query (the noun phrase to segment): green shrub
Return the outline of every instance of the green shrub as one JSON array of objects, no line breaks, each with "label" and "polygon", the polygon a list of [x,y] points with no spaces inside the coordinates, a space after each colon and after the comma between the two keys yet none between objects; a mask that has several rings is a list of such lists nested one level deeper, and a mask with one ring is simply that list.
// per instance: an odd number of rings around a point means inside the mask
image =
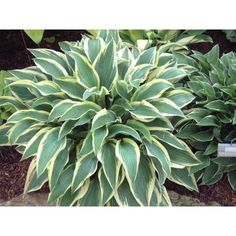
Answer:
[{"label": "green shrub", "polygon": [[226,33],[226,38],[231,42],[236,43],[236,30],[224,30],[225,35]]},{"label": "green shrub", "polygon": [[[176,54],[176,60],[186,65],[182,67],[190,68],[189,73],[189,80],[186,84],[196,98],[190,105],[185,112],[187,118],[175,120],[175,126],[178,132],[178,137],[187,141],[196,152],[196,156],[201,160],[201,164],[191,168],[191,173],[196,173],[197,178],[202,180],[202,184],[210,185],[220,180],[224,173],[227,173],[229,181],[233,189],[236,189],[236,159],[229,157],[217,157],[217,143],[229,143],[236,135],[236,54],[232,52],[225,54],[221,57],[219,55],[219,47],[217,44],[211,51],[204,55],[196,51],[193,53],[192,58],[185,56],[185,60],[178,54]],[[197,59],[194,62],[193,58]]]},{"label": "green shrub", "polygon": [[[131,47],[136,46],[140,46],[147,49],[152,46],[156,46],[159,47],[170,43],[174,44],[168,49],[171,51],[179,51],[188,52],[189,50],[188,46],[195,43],[206,42],[212,42],[211,36],[204,34],[205,30],[119,30],[120,35],[123,41],[127,46]],[[93,30],[88,31],[94,35],[98,35],[100,31]]]},{"label": "green shrub", "polygon": [[18,145],[17,150],[23,154],[23,160],[35,155],[29,169],[25,189],[29,192],[38,190],[47,180],[50,188],[49,203],[56,202],[60,205],[100,206],[127,205],[131,206],[142,205],[170,205],[170,201],[166,190],[163,184],[167,178],[192,190],[197,190],[197,186],[193,175],[188,172],[191,166],[198,165],[199,161],[185,143],[173,135],[173,127],[171,122],[173,117],[185,117],[181,109],[195,99],[188,90],[183,88],[174,89],[173,82],[177,82],[187,75],[185,71],[180,68],[163,53],[169,46],[161,47],[157,50],[155,46],[143,51],[137,48],[130,49],[124,46],[116,31],[102,31],[99,38],[93,39],[84,36],[81,42],[63,42],[59,44],[64,53],[46,49],[38,49],[30,50],[33,55],[36,66],[20,70],[9,71],[13,76],[6,80],[13,96],[0,97],[0,105],[9,104],[18,109],[0,129],[1,145]]},{"label": "green shrub", "polygon": [[[5,71],[0,71],[0,96],[5,96],[9,95],[9,91],[6,87],[4,79],[9,76],[9,73]],[[10,106],[6,106],[3,108],[0,107],[0,124],[2,124],[6,119],[7,121],[7,119],[13,111],[14,110],[9,107]]]}]

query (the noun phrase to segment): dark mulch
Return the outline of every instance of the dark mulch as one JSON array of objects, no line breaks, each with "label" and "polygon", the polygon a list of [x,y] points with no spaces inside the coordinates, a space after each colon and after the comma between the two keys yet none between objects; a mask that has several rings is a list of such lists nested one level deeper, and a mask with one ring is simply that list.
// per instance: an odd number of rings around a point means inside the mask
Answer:
[{"label": "dark mulch", "polygon": [[[0,70],[22,69],[28,66],[33,65],[33,61],[31,60],[32,56],[29,52],[27,52],[26,48],[48,48],[56,50],[59,50],[58,42],[65,41],[76,41],[81,39],[81,34],[85,32],[84,30],[46,30],[44,34],[44,38],[48,38],[55,37],[55,41],[53,43],[49,43],[43,39],[39,45],[35,44],[25,33],[19,30],[0,30],[0,43],[1,41],[0,50]],[[23,43],[25,39],[25,44]]]},{"label": "dark mulch", "polygon": [[[14,148],[8,147],[0,147],[0,200],[8,200],[22,193],[24,188],[24,184],[28,167],[30,163],[31,159],[20,162],[21,155],[15,151]],[[19,30],[15,31],[5,31],[0,31],[0,69],[7,70],[26,67],[32,65],[32,60],[27,57],[31,57],[27,52],[24,45],[21,32]],[[199,186],[199,193],[191,192],[182,187],[167,181],[166,185],[168,189],[177,191],[181,194],[185,194],[194,196],[205,202],[216,201],[223,205],[229,206],[230,205],[236,205],[236,193],[232,191],[225,176],[220,182],[209,187],[205,186]],[[45,37],[55,37],[55,43],[49,43],[44,40],[38,45],[34,44],[26,35],[25,38],[27,48],[33,48],[44,47],[59,50],[57,43],[64,40],[71,41],[79,40],[84,30],[62,30],[58,31],[48,30],[45,33]],[[226,39],[225,35],[222,31],[208,30],[207,33],[213,38],[214,44],[220,44],[221,53],[225,53],[231,51],[236,51],[236,43],[231,43]],[[213,45],[209,43],[202,43],[192,46],[192,49],[200,51],[204,53],[208,52]],[[47,186],[41,191],[48,191]]]},{"label": "dark mulch", "polygon": [[226,176],[224,176],[219,182],[213,185],[209,186],[199,186],[199,192],[191,191],[188,190],[182,186],[173,183],[167,180],[165,184],[165,185],[169,190],[173,190],[181,194],[195,197],[197,198],[201,201],[205,203],[215,201],[219,203],[223,206],[235,206],[236,204],[236,192],[232,190],[230,186]]},{"label": "dark mulch", "polygon": [[224,32],[220,30],[209,30],[205,33],[211,36],[213,40],[213,44],[211,43],[200,43],[192,45],[191,48],[193,50],[197,50],[203,52],[201,53],[206,53],[211,50],[212,46],[218,44],[220,45],[220,52],[221,54],[230,52],[231,51],[236,51],[236,43],[233,43],[227,40]]},{"label": "dark mulch", "polygon": [[0,147],[0,200],[8,200],[18,195],[23,192],[24,187],[24,183],[26,178],[28,167],[31,161],[31,159],[20,162],[21,156],[19,153],[14,150],[14,148],[10,147]]}]

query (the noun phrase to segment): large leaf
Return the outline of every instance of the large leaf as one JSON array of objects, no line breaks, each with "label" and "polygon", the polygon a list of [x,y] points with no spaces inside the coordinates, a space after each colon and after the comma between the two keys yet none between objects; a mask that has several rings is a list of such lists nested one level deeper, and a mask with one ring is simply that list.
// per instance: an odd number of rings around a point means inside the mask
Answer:
[{"label": "large leaf", "polygon": [[118,183],[119,165],[118,161],[116,157],[115,150],[115,145],[110,142],[106,142],[102,147],[101,151],[99,152],[97,157],[102,164],[103,168],[103,170],[108,181],[113,189],[114,190],[116,190]]},{"label": "large leaf", "polygon": [[70,148],[72,144],[70,141],[67,141],[67,143],[65,147],[52,161],[49,167],[48,173],[49,185],[51,190],[54,188],[64,168],[68,162],[69,160]]},{"label": "large leaf", "polygon": [[30,119],[41,122],[46,122],[48,119],[49,113],[44,111],[39,111],[31,109],[27,109],[29,110],[20,110],[14,113],[9,117],[8,122],[12,122],[13,123],[18,122],[24,119]]},{"label": "large leaf", "polygon": [[130,179],[131,183],[134,183],[135,180],[137,175],[140,158],[140,151],[138,145],[132,140],[127,138],[123,138],[122,140],[117,141],[116,148],[116,155],[118,159],[119,159],[123,166],[129,179]]},{"label": "large leaf", "polygon": [[136,117],[142,120],[143,119],[147,119],[159,117],[162,117],[160,113],[153,105],[148,102],[144,101],[140,101],[142,102],[132,102],[131,105],[134,108],[129,112]]},{"label": "large leaf", "polygon": [[74,169],[74,165],[71,165],[64,169],[58,180],[56,184],[50,193],[48,199],[48,203],[52,203],[60,197],[64,195],[66,191],[70,188],[72,181],[73,173]]},{"label": "large leaf", "polygon": [[115,145],[110,142],[108,142],[103,145],[101,150],[98,154],[98,158],[101,163],[102,163],[103,169],[103,170],[108,181],[113,189],[116,190],[118,183],[119,165],[117,158],[116,160],[115,151]]},{"label": "large leaf", "polygon": [[160,113],[164,116],[179,116],[183,117],[184,115],[182,111],[180,109],[175,103],[170,100],[166,98],[161,98],[154,102],[152,102],[152,103]]},{"label": "large leaf", "polygon": [[94,63],[95,63],[95,67],[100,79],[101,86],[103,86],[110,90],[111,86],[117,78],[118,75],[117,64],[115,53],[115,42],[112,40],[106,47],[102,53],[98,56]]},{"label": "large leaf", "polygon": [[78,54],[80,53],[71,52],[70,54],[75,61],[75,71],[77,75],[79,80],[82,84],[88,88],[97,87],[99,88],[100,84],[99,76],[96,71],[94,67],[93,67],[85,56]]},{"label": "large leaf", "polygon": [[144,206],[148,206],[150,203],[154,188],[155,182],[155,173],[154,169],[150,164],[147,159],[143,156],[140,158],[140,162],[136,179],[132,185],[132,190],[134,195],[138,202],[139,202]]},{"label": "large leaf", "polygon": [[93,175],[97,168],[97,164],[98,162],[96,158],[93,154],[90,154],[86,156],[78,159],[76,163],[76,166],[74,172],[72,186],[72,192],[74,192],[80,188],[83,185],[84,181],[92,175]]},{"label": "large leaf", "polygon": [[160,97],[164,92],[170,88],[173,88],[173,85],[169,82],[165,80],[160,79],[158,80],[154,80],[150,82],[146,83],[139,88],[137,89],[132,98],[133,102],[134,101],[151,100]]},{"label": "large leaf", "polygon": [[127,136],[131,136],[137,140],[141,142],[141,138],[137,131],[134,129],[126,125],[120,124],[114,124],[116,125],[111,125],[109,128],[109,137],[114,137],[114,136],[122,134]]},{"label": "large leaf", "polygon": [[161,164],[163,169],[167,175],[170,175],[171,173],[171,167],[170,158],[168,153],[164,146],[158,141],[155,139],[153,137],[151,142],[145,140],[144,142],[147,152],[148,155],[154,157],[158,159]]},{"label": "large leaf", "polygon": [[96,156],[98,152],[102,146],[104,142],[106,137],[107,137],[109,131],[108,131],[107,127],[101,127],[93,131],[92,135],[93,139],[93,149]]},{"label": "large leaf", "polygon": [[116,118],[116,116],[114,112],[113,112],[109,110],[103,109],[99,111],[94,117],[92,123],[92,130],[95,130],[99,128],[112,123],[115,122]]},{"label": "large leaf", "polygon": [[192,190],[198,191],[198,189],[197,184],[193,175],[190,175],[190,174],[187,168],[181,169],[177,169],[173,168],[172,171],[172,173],[171,180],[179,184],[184,186],[189,189]]},{"label": "large leaf", "polygon": [[66,144],[66,140],[65,138],[58,140],[58,137],[60,129],[58,128],[53,128],[46,133],[40,142],[37,154],[37,174],[40,175],[46,168],[51,160],[57,156],[65,146]]},{"label": "large leaf", "polygon": [[84,115],[90,111],[98,112],[101,108],[96,103],[88,101],[82,101],[84,102],[79,102],[71,107],[60,117],[59,121],[74,120],[76,120],[80,118]]}]

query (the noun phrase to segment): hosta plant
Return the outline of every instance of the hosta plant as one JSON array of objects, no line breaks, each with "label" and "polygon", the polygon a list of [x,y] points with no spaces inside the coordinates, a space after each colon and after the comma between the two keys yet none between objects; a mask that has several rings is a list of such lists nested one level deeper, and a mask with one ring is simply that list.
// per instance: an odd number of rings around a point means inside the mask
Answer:
[{"label": "hosta plant", "polygon": [[236,43],[236,30],[224,30],[225,35],[226,33],[226,38],[231,42]]},{"label": "hosta plant", "polygon": [[114,206],[118,205],[145,206],[170,205],[170,201],[166,190],[163,184],[167,178],[192,190],[197,190],[195,179],[189,172],[190,167],[197,165],[199,161],[186,144],[172,134],[173,128],[171,121],[173,117],[184,117],[181,109],[193,100],[193,96],[185,89],[180,88],[175,91],[172,81],[178,80],[185,75],[176,63],[164,60],[161,51],[157,52],[155,47],[142,51],[137,48],[131,49],[121,46],[119,36],[116,32],[111,33],[107,31],[94,40],[84,36],[81,42],[65,42],[59,43],[63,53],[46,49],[38,49],[30,50],[34,57],[35,66],[20,70],[9,71],[13,76],[6,81],[13,95],[0,98],[0,105],[10,104],[17,110],[0,129],[1,145],[17,145],[17,150],[23,154],[22,160],[34,157],[29,169],[25,188],[27,192],[38,190],[47,181],[50,189],[49,203],[55,202],[60,205],[99,206],[99,205]]},{"label": "hosta plant", "polygon": [[[236,189],[236,159],[232,157],[217,157],[217,147],[218,143],[230,143],[236,136],[236,54],[232,52],[219,57],[219,47],[218,45],[205,55],[198,52],[194,52],[191,58],[186,56],[182,63],[191,64],[194,69],[189,74],[189,81],[185,84],[192,92],[196,97],[193,103],[191,103],[186,111],[186,118],[176,120],[176,127],[178,131],[178,136],[188,142],[197,152],[196,154],[201,161],[200,165],[191,168],[191,173],[196,173],[197,178],[202,180],[202,184],[210,185],[220,180],[224,173],[227,173],[229,181],[233,189]],[[175,59],[180,63],[178,56]],[[194,57],[197,61],[193,61]]]},{"label": "hosta plant", "polygon": [[[5,71],[0,71],[0,96],[4,96],[9,95],[9,89],[6,88],[6,85],[4,79],[9,76],[9,73]],[[2,124],[10,115],[12,111],[13,113],[13,109],[11,107],[7,106],[6,106],[3,108],[0,107],[0,124]]]},{"label": "hosta plant", "polygon": [[[212,42],[211,36],[204,34],[205,30],[119,30],[120,36],[125,44],[130,47],[134,46],[138,46],[146,48],[146,49],[153,46],[159,47],[170,43],[174,44],[169,49],[169,51],[183,51],[186,53],[189,51],[188,46],[195,43],[206,42]],[[98,35],[100,31],[98,30],[91,30],[90,33],[94,35]]]}]

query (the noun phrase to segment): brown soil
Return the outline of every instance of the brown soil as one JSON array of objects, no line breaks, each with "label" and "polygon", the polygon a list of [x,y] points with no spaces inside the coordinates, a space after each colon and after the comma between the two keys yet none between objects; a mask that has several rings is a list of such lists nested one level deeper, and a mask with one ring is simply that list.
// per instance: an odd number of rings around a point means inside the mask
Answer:
[{"label": "brown soil", "polygon": [[8,200],[14,197],[23,192],[25,179],[26,178],[27,170],[31,160],[27,160],[20,162],[21,155],[12,148],[10,147],[1,147],[0,150],[0,200]]},{"label": "brown soil", "polygon": [[[20,162],[21,155],[15,151],[13,147],[0,147],[0,200],[8,200],[23,193],[24,184],[28,167],[30,163],[30,159],[25,161]],[[3,70],[22,68],[32,65],[32,61],[29,57],[22,39],[22,33],[18,30],[13,31],[11,30],[0,31],[0,69]],[[232,205],[236,205],[236,193],[232,191],[225,176],[220,182],[209,187],[205,186],[199,186],[199,193],[191,192],[180,186],[169,182],[165,183],[168,189],[177,191],[181,194],[191,195],[198,198],[202,201],[207,202],[216,201],[223,205],[229,206]],[[58,31],[46,30],[44,37],[50,37],[55,36],[55,43],[48,43],[44,40],[38,45],[34,44],[27,36],[24,36],[27,48],[33,48],[44,47],[59,50],[57,43],[64,40],[71,41],[79,40],[84,30],[62,30]],[[213,38],[214,44],[220,44],[221,53],[232,51],[236,51],[236,43],[231,43],[226,39],[225,35],[222,31],[210,30],[206,32]],[[201,51],[201,52],[205,53],[211,49],[212,44],[206,43],[203,43],[192,46],[192,49]],[[43,191],[47,191],[47,187],[44,187]]]}]

